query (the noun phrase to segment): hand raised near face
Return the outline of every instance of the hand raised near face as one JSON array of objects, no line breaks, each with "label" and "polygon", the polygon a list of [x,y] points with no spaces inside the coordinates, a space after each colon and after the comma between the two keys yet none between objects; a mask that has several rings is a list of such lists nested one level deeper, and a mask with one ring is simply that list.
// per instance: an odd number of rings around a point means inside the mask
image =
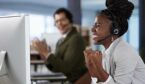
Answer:
[{"label": "hand raised near face", "polygon": [[102,53],[99,51],[94,51],[91,49],[86,49],[84,52],[85,57],[85,61],[90,74],[92,75],[90,76],[97,77],[99,74],[99,70],[102,69],[103,69],[102,64]]},{"label": "hand raised near face", "polygon": [[42,59],[47,59],[48,58],[48,54],[51,53],[51,48],[47,45],[45,41],[40,41],[39,39],[35,39],[35,41],[33,41],[33,44],[35,48],[39,53]]}]

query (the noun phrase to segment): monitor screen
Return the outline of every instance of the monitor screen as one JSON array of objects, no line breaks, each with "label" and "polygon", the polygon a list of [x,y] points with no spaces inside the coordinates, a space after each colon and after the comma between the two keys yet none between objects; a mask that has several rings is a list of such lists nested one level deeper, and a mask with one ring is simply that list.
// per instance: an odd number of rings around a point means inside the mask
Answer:
[{"label": "monitor screen", "polygon": [[[5,65],[7,70],[8,76],[11,82],[10,84],[14,83],[15,84],[30,84],[30,59],[29,36],[29,31],[28,16],[24,15],[25,16],[8,16],[0,17],[0,50],[2,50],[7,51],[7,55],[5,61]],[[0,81],[0,84],[5,84],[5,82],[1,83]],[[1,71],[0,73],[2,73]]]}]

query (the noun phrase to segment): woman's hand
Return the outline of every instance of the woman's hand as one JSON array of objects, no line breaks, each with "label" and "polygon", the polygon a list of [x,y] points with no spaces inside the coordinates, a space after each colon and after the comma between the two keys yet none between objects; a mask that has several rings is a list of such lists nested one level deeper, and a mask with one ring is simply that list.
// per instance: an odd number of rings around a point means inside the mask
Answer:
[{"label": "woman's hand", "polygon": [[102,65],[102,53],[99,51],[94,51],[90,49],[86,50],[84,52],[85,57],[85,61],[91,75],[91,76],[96,77],[98,72],[97,73],[98,69],[103,68]]},{"label": "woman's hand", "polygon": [[85,59],[86,64],[90,74],[91,74],[92,78],[93,77],[99,78],[97,79],[102,82],[106,81],[109,75],[104,71],[102,64],[102,53],[99,51],[94,51],[90,49],[88,49],[84,51]]}]

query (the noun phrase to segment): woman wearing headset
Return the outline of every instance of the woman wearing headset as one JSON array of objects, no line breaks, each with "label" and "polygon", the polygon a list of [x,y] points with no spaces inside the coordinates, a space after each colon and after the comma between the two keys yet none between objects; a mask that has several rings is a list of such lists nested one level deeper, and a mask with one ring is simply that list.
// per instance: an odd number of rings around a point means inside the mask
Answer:
[{"label": "woman wearing headset", "polygon": [[105,51],[106,52],[102,53],[99,51],[94,51],[90,49],[88,49],[84,51],[86,62],[86,64],[92,77],[94,77],[98,79],[97,83],[106,84],[145,84],[145,66],[142,60],[138,54],[135,49],[122,39],[122,35],[128,30],[128,19],[129,19],[134,8],[134,5],[130,2],[127,0],[115,0],[117,1],[109,0],[111,1],[108,0],[106,4],[107,5],[107,9],[102,10],[95,19],[95,23],[92,29],[93,35],[93,39],[95,42],[95,44],[99,44],[104,46],[105,47]]}]

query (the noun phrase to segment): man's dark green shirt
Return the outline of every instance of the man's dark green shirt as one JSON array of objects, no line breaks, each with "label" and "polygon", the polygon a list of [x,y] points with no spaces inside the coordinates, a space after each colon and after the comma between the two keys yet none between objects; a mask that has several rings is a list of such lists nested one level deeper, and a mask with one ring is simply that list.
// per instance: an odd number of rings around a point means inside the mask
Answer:
[{"label": "man's dark green shirt", "polygon": [[67,36],[61,44],[59,44],[59,40],[57,43],[55,53],[50,55],[48,59],[47,60],[46,64],[49,69],[55,72],[61,72],[65,74],[70,82],[74,82],[80,78],[85,72],[86,74],[87,69],[85,65],[85,61],[83,52],[85,48],[85,43],[82,36],[77,32],[76,28],[73,27],[71,31],[69,32]]}]

